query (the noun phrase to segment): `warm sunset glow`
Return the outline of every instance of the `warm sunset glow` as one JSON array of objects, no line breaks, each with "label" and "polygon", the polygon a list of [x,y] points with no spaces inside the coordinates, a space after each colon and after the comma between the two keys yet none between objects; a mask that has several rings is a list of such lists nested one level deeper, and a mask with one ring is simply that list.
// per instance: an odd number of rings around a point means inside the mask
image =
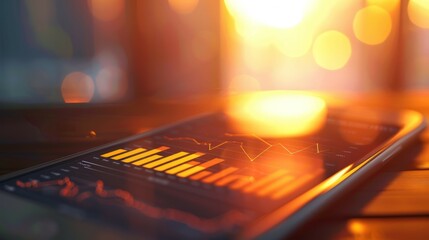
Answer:
[{"label": "warm sunset glow", "polygon": [[188,14],[192,12],[196,7],[198,4],[199,0],[168,0],[170,7],[175,11],[180,14]]},{"label": "warm sunset glow", "polygon": [[290,28],[299,24],[303,19],[305,14],[314,0],[302,0],[298,1],[294,0],[225,0],[225,3],[231,15],[237,18],[246,20],[247,22],[251,22],[275,28]]},{"label": "warm sunset glow", "polygon": [[110,21],[114,20],[120,16],[124,11],[125,4],[124,0],[89,0],[89,5],[93,15],[95,18],[101,21]]},{"label": "warm sunset glow", "polygon": [[61,90],[63,99],[65,103],[85,103],[89,102],[92,98],[94,93],[94,83],[91,77],[81,72],[72,72],[65,77],[62,83]]},{"label": "warm sunset glow", "polygon": [[351,57],[352,51],[350,40],[343,33],[336,31],[328,31],[319,35],[316,39],[313,46],[313,54],[314,58],[318,65],[328,70],[335,70],[343,68],[347,63]]},{"label": "warm sunset glow", "polygon": [[429,1],[427,0],[410,0],[408,4],[408,15],[412,23],[419,27],[424,28],[429,28]]},{"label": "warm sunset glow", "polygon": [[362,9],[357,12],[354,18],[353,24],[353,28],[355,36],[361,41],[369,45],[375,45],[383,43],[387,39],[391,32],[392,28],[392,22],[390,14],[387,11],[380,7],[374,6],[370,6]]},{"label": "warm sunset glow", "polygon": [[235,28],[237,32],[242,38],[243,41],[247,44],[249,44],[255,46],[267,46],[271,44],[273,40],[276,36],[276,32],[269,28],[258,25],[244,21],[245,20],[239,20],[235,21]]},{"label": "warm sunset glow", "polygon": [[312,44],[313,38],[312,33],[309,29],[303,28],[305,29],[296,29],[289,31],[287,31],[277,37],[276,42],[276,46],[281,52],[287,56],[292,57],[300,57],[306,54],[310,49]]},{"label": "warm sunset glow", "polygon": [[231,97],[226,111],[233,121],[232,124],[238,131],[249,132],[262,137],[290,137],[307,135],[319,130],[324,123],[326,118],[327,111],[325,101],[319,98],[312,96],[300,94],[295,92],[281,91],[269,91],[265,92],[257,92],[239,95]]}]

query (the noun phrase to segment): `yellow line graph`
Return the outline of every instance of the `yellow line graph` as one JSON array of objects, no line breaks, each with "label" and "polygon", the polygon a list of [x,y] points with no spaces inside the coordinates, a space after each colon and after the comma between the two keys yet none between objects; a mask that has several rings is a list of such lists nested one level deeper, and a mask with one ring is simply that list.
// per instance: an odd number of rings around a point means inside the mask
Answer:
[{"label": "yellow line graph", "polygon": [[264,149],[254,156],[252,157],[249,152],[245,149],[243,141],[226,140],[218,144],[216,144],[209,142],[201,141],[191,137],[174,137],[164,136],[164,138],[170,141],[190,141],[198,145],[202,146],[206,146],[209,151],[214,150],[224,145],[229,144],[238,144],[242,151],[250,161],[254,161],[268,151],[277,146],[283,148],[288,154],[293,155],[307,150],[315,147],[315,153],[319,154],[328,150],[321,150],[319,143],[310,144],[309,146],[293,151],[281,143],[272,144],[268,142],[262,138],[254,134],[238,134],[226,133],[225,136],[230,137],[251,137],[256,139],[267,146]]}]

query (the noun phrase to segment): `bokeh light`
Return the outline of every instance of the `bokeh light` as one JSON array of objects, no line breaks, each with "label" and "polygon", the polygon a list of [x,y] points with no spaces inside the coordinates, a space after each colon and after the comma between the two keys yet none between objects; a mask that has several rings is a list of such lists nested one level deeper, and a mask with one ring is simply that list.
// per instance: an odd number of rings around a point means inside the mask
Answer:
[{"label": "bokeh light", "polygon": [[[400,6],[401,0],[365,0],[361,1],[319,0],[305,1],[304,8],[302,17],[297,21],[291,20],[290,25],[281,25],[282,17],[275,18],[276,10],[264,15],[265,8],[273,7],[276,1],[236,0],[224,0],[226,9],[224,21],[229,24],[226,29],[225,51],[229,61],[226,68],[226,81],[231,81],[236,75],[241,73],[257,77],[263,89],[311,89],[326,90],[337,89],[354,91],[367,89],[382,88],[389,77],[389,72],[373,70],[361,71],[368,66],[377,66],[372,63],[394,58],[396,54],[396,47],[401,17]],[[275,8],[280,9],[292,9],[287,4],[296,4],[289,1],[279,1]],[[227,82],[224,87],[232,91],[234,85]],[[390,68],[391,61],[383,62],[384,69]],[[286,17],[292,17],[285,12]],[[366,78],[358,77],[363,74]]]},{"label": "bokeh light", "polygon": [[124,12],[125,4],[124,0],[89,0],[89,5],[92,13],[95,18],[101,21],[106,21],[106,22],[114,20],[118,18]]},{"label": "bokeh light", "polygon": [[429,1],[427,0],[410,0],[408,4],[408,16],[412,23],[419,27],[424,28],[429,28]]},{"label": "bokeh light", "polygon": [[373,5],[380,7],[388,11],[388,12],[392,12],[396,10],[399,6],[400,2],[400,0],[366,0],[366,2],[368,6]]},{"label": "bokeh light", "polygon": [[199,0],[168,0],[170,7],[175,11],[180,14],[188,14],[192,12],[196,7],[198,4]]},{"label": "bokeh light", "polygon": [[230,98],[226,111],[232,121],[232,125],[237,131],[250,132],[262,137],[294,137],[307,135],[313,133],[321,128],[325,122],[327,112],[326,103],[320,98],[314,96],[306,95],[294,92],[282,91],[262,91],[236,95]]},{"label": "bokeh light", "polygon": [[368,236],[370,232],[367,225],[365,225],[362,221],[356,220],[349,220],[347,223],[347,228],[353,236],[360,236],[363,240],[364,238],[364,236],[368,237],[370,236]]},{"label": "bokeh light", "polygon": [[251,22],[275,28],[290,28],[299,24],[303,19],[309,7],[314,0],[302,0],[298,1],[294,0],[225,0],[226,6],[231,15],[236,18],[243,19],[248,22]]},{"label": "bokeh light", "polygon": [[387,39],[390,34],[392,30],[392,20],[390,15],[387,11],[380,7],[376,6],[368,6],[358,11],[355,16],[353,22],[353,30],[356,37],[360,41],[369,45],[375,45],[383,43]]},{"label": "bokeh light", "polygon": [[337,70],[342,68],[346,65],[349,60],[351,56],[352,52],[351,44],[349,38],[342,33],[337,31],[332,30],[323,33],[318,36],[315,41],[313,47],[313,54],[314,58],[318,65],[328,70]]},{"label": "bokeh light", "polygon": [[94,83],[92,78],[86,74],[81,72],[72,72],[65,77],[62,83],[61,90],[62,96],[65,103],[85,103],[89,102],[92,98],[94,94]]},{"label": "bokeh light", "polygon": [[116,67],[106,67],[101,69],[97,75],[95,80],[96,82],[96,88],[97,92],[102,99],[106,101],[114,101],[120,99],[124,97],[127,91],[127,83],[123,72],[120,68]]}]

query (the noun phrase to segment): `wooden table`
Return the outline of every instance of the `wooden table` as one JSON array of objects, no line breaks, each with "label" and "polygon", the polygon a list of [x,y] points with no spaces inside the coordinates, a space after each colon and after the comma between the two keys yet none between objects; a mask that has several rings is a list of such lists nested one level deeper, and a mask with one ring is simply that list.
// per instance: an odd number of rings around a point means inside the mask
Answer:
[{"label": "wooden table", "polygon": [[[336,203],[302,228],[293,238],[308,239],[429,239],[429,130],[426,130],[416,142],[407,148],[382,170],[364,182],[356,189]],[[148,103],[145,108],[132,108],[128,111],[121,110],[121,115],[113,115],[111,110],[100,110],[95,113],[89,109],[86,115],[80,108],[78,115],[68,110],[61,112],[48,110],[3,112],[0,116],[5,124],[22,130],[22,124],[25,130],[16,133],[9,129],[0,139],[0,173],[2,174],[86,149],[132,134],[201,112],[219,107],[218,101],[211,98],[205,98],[179,102],[159,101]],[[400,108],[414,109],[423,112],[429,119],[429,92],[407,92],[403,93],[379,93],[359,95],[323,95],[332,101],[338,103],[352,101],[356,103],[391,109]],[[41,135],[28,133],[35,127],[50,134]],[[27,126],[27,120],[31,120],[31,126]]]}]

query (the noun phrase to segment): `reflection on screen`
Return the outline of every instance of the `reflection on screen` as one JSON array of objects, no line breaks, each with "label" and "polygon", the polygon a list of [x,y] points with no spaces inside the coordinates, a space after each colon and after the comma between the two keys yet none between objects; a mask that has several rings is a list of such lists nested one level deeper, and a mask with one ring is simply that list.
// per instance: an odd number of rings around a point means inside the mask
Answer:
[{"label": "reflection on screen", "polygon": [[[293,199],[301,193],[313,187],[345,167],[363,157],[397,131],[396,127],[356,122],[329,117],[321,130],[311,136],[290,138],[264,138],[250,132],[235,132],[224,114],[217,114],[161,131],[154,134],[101,150],[14,179],[2,184],[1,189],[52,206],[70,205],[84,210],[88,218],[106,222],[110,226],[159,237],[220,237],[234,234],[247,223],[258,218]],[[361,132],[377,129],[377,134],[370,135],[370,139]],[[168,233],[162,230],[168,227]]]}]

